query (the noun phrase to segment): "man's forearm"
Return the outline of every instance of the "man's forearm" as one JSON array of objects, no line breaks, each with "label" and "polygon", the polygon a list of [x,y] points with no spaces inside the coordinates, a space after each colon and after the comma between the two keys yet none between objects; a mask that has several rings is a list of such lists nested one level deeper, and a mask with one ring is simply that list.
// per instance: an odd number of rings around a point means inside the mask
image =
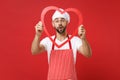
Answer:
[{"label": "man's forearm", "polygon": [[92,51],[88,42],[86,38],[81,39],[82,41],[82,46],[80,47],[80,51],[83,55],[87,57],[91,57],[92,55]]},{"label": "man's forearm", "polygon": [[40,41],[40,39],[36,34],[32,43],[31,50],[32,54],[35,54],[40,52],[40,45],[39,47]]}]

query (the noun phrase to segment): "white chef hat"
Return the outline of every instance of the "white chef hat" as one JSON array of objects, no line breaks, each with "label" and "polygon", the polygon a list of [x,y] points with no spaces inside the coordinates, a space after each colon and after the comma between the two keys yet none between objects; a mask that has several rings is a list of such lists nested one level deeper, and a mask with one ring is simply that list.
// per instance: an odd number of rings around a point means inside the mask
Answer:
[{"label": "white chef hat", "polygon": [[[69,24],[70,20],[70,16],[65,10],[65,12],[64,11],[64,10],[60,8],[59,9],[55,11],[52,17],[52,21],[55,19],[60,17],[63,18],[68,21]],[[64,12],[63,14],[60,12]]]}]

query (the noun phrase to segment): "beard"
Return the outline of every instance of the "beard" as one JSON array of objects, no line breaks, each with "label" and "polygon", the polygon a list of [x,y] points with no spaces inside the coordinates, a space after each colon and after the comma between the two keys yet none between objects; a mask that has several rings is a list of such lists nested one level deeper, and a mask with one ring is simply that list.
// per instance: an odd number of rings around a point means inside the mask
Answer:
[{"label": "beard", "polygon": [[65,32],[66,28],[67,27],[60,26],[54,29],[56,29],[56,30],[59,34],[63,34]]}]

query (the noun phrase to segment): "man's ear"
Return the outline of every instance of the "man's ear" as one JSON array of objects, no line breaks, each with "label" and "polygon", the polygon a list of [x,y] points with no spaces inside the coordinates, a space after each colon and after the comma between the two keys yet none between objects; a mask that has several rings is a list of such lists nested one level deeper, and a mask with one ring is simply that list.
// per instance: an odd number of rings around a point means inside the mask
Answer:
[{"label": "man's ear", "polygon": [[70,24],[68,23],[70,22],[66,21],[67,24]]},{"label": "man's ear", "polygon": [[53,20],[52,23],[53,28],[55,26]]}]

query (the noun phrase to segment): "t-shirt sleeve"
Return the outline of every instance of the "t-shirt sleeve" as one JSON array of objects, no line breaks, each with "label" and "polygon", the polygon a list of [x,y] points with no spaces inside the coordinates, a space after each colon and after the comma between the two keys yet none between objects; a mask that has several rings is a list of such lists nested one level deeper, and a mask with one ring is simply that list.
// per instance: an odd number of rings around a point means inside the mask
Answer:
[{"label": "t-shirt sleeve", "polygon": [[45,38],[41,40],[40,43],[41,44],[45,47],[45,50],[47,50],[47,39],[49,38]]},{"label": "t-shirt sleeve", "polygon": [[82,42],[80,38],[76,37],[76,40],[77,50],[82,46]]}]

